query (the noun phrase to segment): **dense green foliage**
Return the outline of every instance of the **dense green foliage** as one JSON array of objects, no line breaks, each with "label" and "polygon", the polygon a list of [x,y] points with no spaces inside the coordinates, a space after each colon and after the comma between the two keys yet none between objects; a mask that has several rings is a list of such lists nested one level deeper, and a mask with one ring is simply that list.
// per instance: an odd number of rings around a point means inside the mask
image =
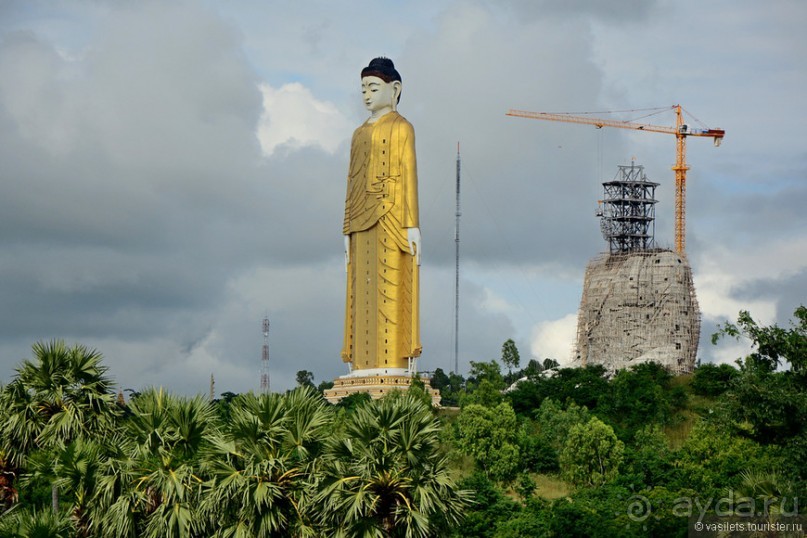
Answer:
[{"label": "dense green foliage", "polygon": [[134,394],[128,404],[117,402],[97,352],[54,342],[34,345],[34,360],[24,361],[13,381],[0,390],[2,437],[0,452],[3,476],[14,477],[2,483],[0,536],[163,537],[383,536],[388,537],[422,537],[445,533],[460,520],[469,501],[449,474],[448,460],[440,445],[441,425],[417,388],[374,403],[358,397],[339,407],[330,405],[312,388],[313,376],[301,376],[302,386],[286,394],[226,394],[216,403],[201,397],[181,397],[153,387]]},{"label": "dense green foliage", "polygon": [[565,478],[574,485],[600,486],[615,479],[620,474],[618,470],[623,458],[624,444],[615,435],[613,429],[595,417],[586,422],[574,425],[570,430],[559,459],[562,472]]},{"label": "dense green foliage", "polygon": [[[792,516],[798,513],[797,505],[807,492],[807,384],[807,310],[802,307],[795,312],[796,321],[790,329],[758,326],[747,313],[741,313],[737,324],[726,323],[715,337],[745,337],[753,347],[749,356],[737,361],[739,366],[702,364],[691,376],[674,377],[656,364],[642,364],[609,377],[600,366],[566,369],[531,361],[525,369],[512,375],[520,379],[499,402],[487,395],[466,394],[457,399],[465,406],[454,422],[455,448],[472,457],[477,472],[461,483],[474,492],[476,503],[453,535],[496,538],[558,536],[687,536],[687,518],[748,509],[736,500],[743,499],[758,511]],[[507,475],[491,473],[490,448],[497,441],[515,443],[519,458]],[[483,390],[481,379],[494,386],[502,379],[493,363],[476,363],[466,386]],[[566,490],[540,478],[547,476],[565,478]],[[507,432],[513,426],[509,406],[516,415],[516,434]],[[481,442],[469,445],[469,434],[474,434]]]},{"label": "dense green foliage", "polygon": [[715,398],[721,395],[731,388],[732,382],[739,375],[739,371],[735,368],[728,364],[723,364],[717,365],[708,363],[699,366],[694,373],[693,379],[691,384],[693,392],[698,395]]},{"label": "dense green foliage", "polygon": [[471,404],[465,407],[455,423],[455,432],[456,446],[459,451],[472,457],[486,476],[500,481],[511,479],[519,466],[520,454],[516,440],[517,428],[517,417],[508,403],[501,403],[494,407],[487,407],[477,404]]},{"label": "dense green foliage", "polygon": [[438,536],[493,538],[541,537],[686,536],[688,518],[747,509],[748,503],[774,517],[793,517],[807,488],[807,311],[801,306],[790,329],[760,326],[746,313],[721,327],[714,341],[727,337],[747,338],[753,350],[734,366],[704,364],[691,375],[675,377],[652,362],[608,375],[602,367],[561,368],[552,360],[532,360],[518,372],[518,352],[511,340],[503,345],[506,375],[497,360],[473,362],[467,378],[437,370],[431,384],[441,392],[446,410],[433,410],[419,379],[407,393],[394,392],[378,402],[361,393],[330,406],[314,387],[314,373],[298,371],[298,388],[285,394],[222,394],[220,400],[178,396],[151,387],[117,399],[98,352],[57,342],[34,345],[33,359],[22,362],[15,377],[0,390],[0,536],[159,537],[367,536],[380,537]]}]

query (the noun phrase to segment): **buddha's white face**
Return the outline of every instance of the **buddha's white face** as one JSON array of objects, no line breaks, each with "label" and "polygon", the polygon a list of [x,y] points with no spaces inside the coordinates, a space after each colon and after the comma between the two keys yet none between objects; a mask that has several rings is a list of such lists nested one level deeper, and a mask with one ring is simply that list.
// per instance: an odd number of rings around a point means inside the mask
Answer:
[{"label": "buddha's white face", "polygon": [[395,110],[400,84],[395,81],[388,83],[375,76],[362,77],[362,95],[365,106],[374,116]]}]

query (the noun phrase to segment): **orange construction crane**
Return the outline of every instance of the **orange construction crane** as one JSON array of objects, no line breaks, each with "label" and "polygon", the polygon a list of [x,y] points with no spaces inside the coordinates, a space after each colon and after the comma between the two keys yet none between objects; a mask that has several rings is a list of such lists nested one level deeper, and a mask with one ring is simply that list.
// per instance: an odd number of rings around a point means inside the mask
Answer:
[{"label": "orange construction crane", "polygon": [[534,119],[593,125],[598,128],[607,127],[612,127],[662,133],[676,135],[676,162],[672,169],[675,173],[676,186],[675,201],[675,248],[678,253],[683,255],[685,251],[685,232],[686,174],[689,167],[685,162],[687,136],[709,137],[713,138],[715,146],[719,146],[725,134],[723,129],[711,129],[693,128],[684,122],[681,105],[670,107],[676,111],[676,126],[663,126],[599,118],[563,113],[549,113],[514,110],[509,110],[506,115]]}]

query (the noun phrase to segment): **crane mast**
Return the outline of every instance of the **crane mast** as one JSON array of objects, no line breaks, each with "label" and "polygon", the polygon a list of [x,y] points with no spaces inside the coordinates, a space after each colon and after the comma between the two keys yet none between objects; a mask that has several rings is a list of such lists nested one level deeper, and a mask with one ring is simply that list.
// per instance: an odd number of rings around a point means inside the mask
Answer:
[{"label": "crane mast", "polygon": [[686,231],[686,178],[689,167],[686,162],[686,138],[692,136],[713,138],[714,146],[719,146],[726,132],[721,129],[707,129],[693,128],[684,123],[681,105],[675,105],[676,123],[675,127],[599,118],[572,114],[556,113],[534,112],[510,109],[505,115],[516,117],[592,125],[598,128],[611,127],[676,135],[676,161],[672,169],[675,173],[675,249],[680,255],[685,255]]}]

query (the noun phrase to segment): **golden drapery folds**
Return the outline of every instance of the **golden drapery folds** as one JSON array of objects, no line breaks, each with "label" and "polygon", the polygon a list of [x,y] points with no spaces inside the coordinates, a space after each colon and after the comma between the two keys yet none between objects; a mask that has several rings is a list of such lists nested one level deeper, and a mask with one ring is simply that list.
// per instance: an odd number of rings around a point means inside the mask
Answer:
[{"label": "golden drapery folds", "polygon": [[352,369],[389,368],[408,368],[408,358],[420,356],[422,350],[419,331],[419,267],[410,252],[406,229],[419,227],[416,164],[414,131],[410,123],[396,112],[389,112],[373,123],[365,122],[353,133],[347,188],[343,233],[350,236],[344,342],[341,354],[343,361],[352,363]]}]

